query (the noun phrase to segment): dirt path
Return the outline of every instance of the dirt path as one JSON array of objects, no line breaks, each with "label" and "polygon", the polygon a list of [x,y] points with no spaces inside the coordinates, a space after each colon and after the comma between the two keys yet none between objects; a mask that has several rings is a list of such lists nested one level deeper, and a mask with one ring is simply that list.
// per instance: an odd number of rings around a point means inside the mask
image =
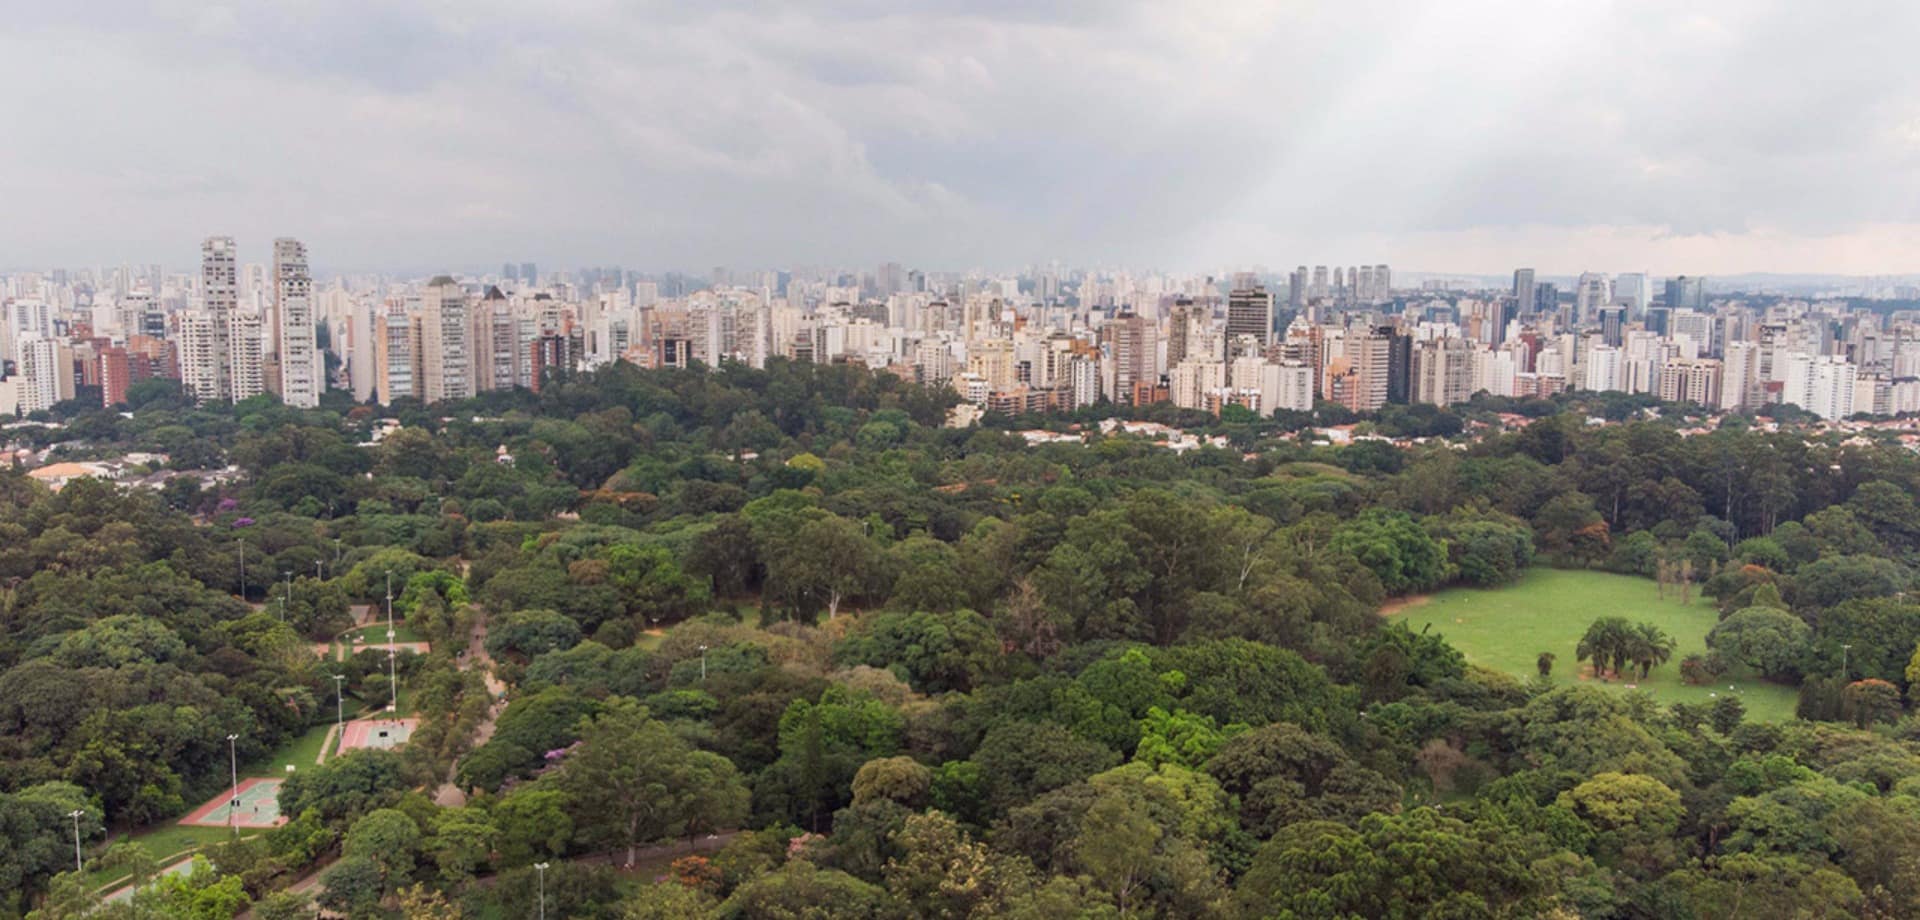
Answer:
[{"label": "dirt path", "polygon": [[1432,600],[1432,594],[1416,594],[1390,599],[1380,607],[1378,613],[1383,617],[1396,615],[1411,609],[1422,606]]}]

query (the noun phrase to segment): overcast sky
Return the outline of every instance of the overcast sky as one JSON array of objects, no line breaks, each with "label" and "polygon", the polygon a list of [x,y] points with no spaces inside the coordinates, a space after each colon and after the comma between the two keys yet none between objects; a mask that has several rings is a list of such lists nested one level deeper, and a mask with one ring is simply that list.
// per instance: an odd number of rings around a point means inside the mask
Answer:
[{"label": "overcast sky", "polygon": [[0,268],[154,261],[188,267],[208,233],[238,236],[243,258],[265,260],[273,235],[306,239],[320,271],[491,267],[505,260],[650,269],[901,263],[933,269],[1008,268],[1043,262],[1178,270],[1388,262],[1398,269],[1495,273],[1530,264],[1545,272],[1920,272],[1920,4],[1909,2],[1266,2],[1127,3],[1122,0],[844,0],[810,3],[323,0],[219,6],[197,0],[7,3],[0,63]]}]

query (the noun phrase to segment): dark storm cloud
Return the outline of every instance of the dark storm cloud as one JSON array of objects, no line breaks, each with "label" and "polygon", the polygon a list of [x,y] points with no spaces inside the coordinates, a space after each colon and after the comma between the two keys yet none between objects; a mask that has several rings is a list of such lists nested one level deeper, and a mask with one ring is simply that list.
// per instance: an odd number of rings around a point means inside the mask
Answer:
[{"label": "dark storm cloud", "polygon": [[1704,3],[1326,3],[908,2],[524,3],[345,1],[218,5],[191,2],[43,4],[19,12],[0,41],[0,115],[17,133],[0,151],[0,265],[189,259],[202,234],[304,235],[321,262],[342,268],[474,266],[510,259],[668,267],[902,260],[939,268],[1000,267],[1047,259],[1179,268],[1367,260],[1438,269],[1499,270],[1513,263],[1628,269],[1907,270],[1920,194],[1920,89],[1903,64],[1920,18],[1909,4]]}]

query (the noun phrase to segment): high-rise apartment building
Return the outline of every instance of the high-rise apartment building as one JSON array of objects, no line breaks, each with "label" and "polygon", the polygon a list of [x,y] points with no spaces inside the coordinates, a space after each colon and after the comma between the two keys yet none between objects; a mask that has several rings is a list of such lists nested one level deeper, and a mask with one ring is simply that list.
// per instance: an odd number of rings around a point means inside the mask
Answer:
[{"label": "high-rise apartment building", "polygon": [[1739,341],[1727,343],[1722,369],[1722,384],[1718,407],[1727,410],[1737,410],[1757,405],[1763,400],[1765,380],[1760,367],[1761,346],[1752,342]]},{"label": "high-rise apartment building", "polygon": [[289,406],[307,408],[316,407],[325,385],[322,362],[317,349],[317,332],[310,271],[305,246],[291,237],[274,240],[273,261],[275,334],[281,399]]},{"label": "high-rise apartment building", "polygon": [[454,399],[464,399],[473,395],[473,360],[469,319],[469,306],[465,290],[452,277],[443,275],[431,280],[423,293],[414,354],[415,378],[419,397],[428,404]]},{"label": "high-rise apartment building", "polygon": [[1172,368],[1170,375],[1170,394],[1174,404],[1183,408],[1196,409],[1206,409],[1206,396],[1226,387],[1227,365],[1218,361],[1198,359],[1189,359]]},{"label": "high-rise apartment building", "polygon": [[224,363],[217,352],[213,317],[205,311],[190,310],[175,314],[172,337],[175,343],[182,389],[201,403],[212,401],[218,390],[220,374],[219,369]]},{"label": "high-rise apartment building", "polygon": [[1322,386],[1329,398],[1342,403],[1356,412],[1376,411],[1388,402],[1391,378],[1393,346],[1396,336],[1391,326],[1348,330],[1339,342],[1340,352],[1329,363],[1326,383]]},{"label": "high-rise apartment building", "polygon": [[1855,413],[1853,406],[1857,372],[1856,367],[1843,359],[1831,356],[1816,356],[1797,352],[1787,357],[1788,364],[1782,400],[1800,407],[1828,421],[1843,419]]},{"label": "high-rise apartment building", "polygon": [[228,322],[228,361],[230,396],[235,403],[266,393],[263,317],[257,310],[237,309],[231,313]]},{"label": "high-rise apartment building", "polygon": [[1709,408],[1717,408],[1723,392],[1721,361],[1709,358],[1675,358],[1661,364],[1657,394],[1661,400],[1672,402],[1690,402]]},{"label": "high-rise apartment building", "polygon": [[1472,397],[1473,374],[1472,350],[1464,340],[1450,337],[1418,343],[1412,351],[1413,402],[1445,406],[1465,402]]},{"label": "high-rise apartment building", "polygon": [[414,375],[414,325],[404,303],[388,303],[375,311],[371,330],[373,374],[372,389],[381,405],[389,405],[397,398],[418,398]]},{"label": "high-rise apartment building", "polygon": [[526,365],[530,353],[523,345],[519,318],[512,303],[498,287],[490,285],[471,311],[472,325],[471,339],[476,392],[512,389],[523,382],[531,383]]},{"label": "high-rise apartment building", "polygon": [[1112,393],[1116,400],[1128,399],[1139,384],[1154,385],[1159,381],[1155,324],[1147,318],[1131,312],[1121,312],[1101,328],[1103,341],[1112,370]]},{"label": "high-rise apartment building", "polygon": [[1593,391],[1624,391],[1623,374],[1624,363],[1621,348],[1610,345],[1601,344],[1588,347],[1580,364],[1584,372],[1584,388]]},{"label": "high-rise apartment building", "polygon": [[21,413],[28,413],[50,409],[57,403],[73,398],[75,394],[74,365],[74,350],[68,343],[52,337],[34,337],[21,342],[18,349],[19,369],[23,384],[19,394]]},{"label": "high-rise apartment building", "polygon": [[208,237],[203,241],[201,272],[201,305],[209,320],[209,338],[208,346],[211,376],[191,391],[198,402],[235,400],[232,376],[232,350],[230,342],[232,317],[238,306],[237,252],[232,237]]}]

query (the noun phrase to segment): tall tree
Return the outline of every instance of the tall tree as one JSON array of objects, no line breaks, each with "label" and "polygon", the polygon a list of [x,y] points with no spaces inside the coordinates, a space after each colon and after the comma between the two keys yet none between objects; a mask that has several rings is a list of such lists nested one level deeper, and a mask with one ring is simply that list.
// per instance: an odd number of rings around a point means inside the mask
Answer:
[{"label": "tall tree", "polygon": [[747,812],[748,792],[731,763],[713,753],[698,751],[632,701],[616,698],[603,713],[584,722],[580,746],[566,757],[558,774],[559,788],[567,793],[576,824],[584,831],[625,848],[627,865],[634,863],[639,846],[701,827],[714,827],[741,821]]}]

